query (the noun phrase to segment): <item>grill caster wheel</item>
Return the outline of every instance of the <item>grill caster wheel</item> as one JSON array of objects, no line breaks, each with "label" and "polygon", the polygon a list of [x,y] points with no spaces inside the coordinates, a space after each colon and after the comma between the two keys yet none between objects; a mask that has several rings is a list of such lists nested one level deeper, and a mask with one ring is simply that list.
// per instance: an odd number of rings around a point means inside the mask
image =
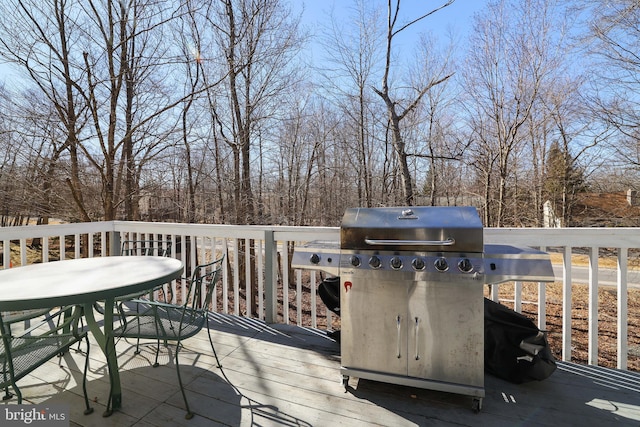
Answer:
[{"label": "grill caster wheel", "polygon": [[347,375],[343,375],[342,380],[342,384],[345,390],[345,393],[349,392],[348,391],[348,386],[349,376]]},{"label": "grill caster wheel", "polygon": [[474,398],[472,404],[472,408],[473,412],[477,414],[478,413],[481,411],[482,407],[482,398]]}]

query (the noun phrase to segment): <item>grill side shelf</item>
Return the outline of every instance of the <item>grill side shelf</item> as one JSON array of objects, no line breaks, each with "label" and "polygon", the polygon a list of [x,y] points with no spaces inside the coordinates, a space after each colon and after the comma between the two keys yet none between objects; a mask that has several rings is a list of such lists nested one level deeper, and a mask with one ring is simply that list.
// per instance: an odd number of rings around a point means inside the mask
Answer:
[{"label": "grill side shelf", "polygon": [[508,245],[488,244],[485,247],[484,259],[485,263],[485,283],[490,284],[497,284],[509,281],[524,281],[551,282],[555,281],[555,277],[549,254],[545,252],[528,247],[521,247]]}]

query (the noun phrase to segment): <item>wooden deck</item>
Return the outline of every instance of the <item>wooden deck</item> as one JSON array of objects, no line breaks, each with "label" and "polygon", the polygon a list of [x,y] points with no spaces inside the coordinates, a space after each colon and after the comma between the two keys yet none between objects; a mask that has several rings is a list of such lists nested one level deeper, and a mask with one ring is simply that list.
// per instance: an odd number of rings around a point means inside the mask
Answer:
[{"label": "wooden deck", "polygon": [[170,361],[172,347],[162,349],[160,368],[153,368],[153,346],[144,346],[142,355],[134,355],[134,343],[119,341],[123,408],[108,418],[103,418],[104,400],[108,393],[108,381],[103,357],[96,345],[92,347],[88,388],[96,412],[84,416],[80,382],[84,356],[72,352],[64,356],[61,367],[54,361],[40,368],[19,383],[28,403],[70,404],[71,426],[227,426],[461,426],[567,425],[640,426],[640,374],[636,373],[560,362],[558,370],[547,381],[516,385],[486,375],[485,382],[486,395],[481,413],[472,412],[470,397],[355,379],[351,379],[352,392],[345,393],[341,384],[339,346],[319,331],[284,325],[267,325],[260,321],[215,314],[215,343],[223,365],[222,370],[217,368],[205,332],[187,342],[180,356],[191,405],[197,415],[191,420],[184,420],[183,402],[177,384],[175,368]]}]

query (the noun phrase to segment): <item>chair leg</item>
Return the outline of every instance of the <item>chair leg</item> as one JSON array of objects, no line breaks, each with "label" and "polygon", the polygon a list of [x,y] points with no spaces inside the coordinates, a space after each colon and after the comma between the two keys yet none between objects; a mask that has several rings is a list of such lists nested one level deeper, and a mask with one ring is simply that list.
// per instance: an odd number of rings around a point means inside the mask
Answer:
[{"label": "chair leg", "polygon": [[207,312],[206,322],[207,326],[207,330],[209,341],[217,363],[217,368],[222,368],[222,366],[220,362],[216,351],[213,342],[209,326],[209,319],[208,314]]},{"label": "chair leg", "polygon": [[[9,387],[8,384],[5,388],[5,393],[1,400],[5,401],[9,400],[15,395],[9,391]],[[4,362],[2,367],[3,375],[3,381],[6,385],[8,380],[7,375],[8,370],[6,363],[7,362]]]},{"label": "chair leg", "polygon": [[7,386],[5,389],[5,394],[2,398],[3,401],[10,400],[14,395],[9,391],[9,387]]},{"label": "chair leg", "polygon": [[178,379],[180,388],[183,398],[187,412],[184,419],[189,419],[193,418],[194,414],[190,409],[184,388],[182,381],[180,372],[178,355],[180,347],[180,341],[178,341],[176,345],[175,356],[175,361]]},{"label": "chair leg", "polygon": [[153,365],[153,367],[158,367],[159,365],[159,361],[160,343],[160,339],[158,339],[157,342],[156,353],[155,357],[155,361]]},{"label": "chair leg", "polygon": [[112,405],[112,399],[111,392],[112,394],[112,389],[110,388],[108,401],[107,404],[106,408],[102,415],[104,418],[111,416],[113,412]]},{"label": "chair leg", "polygon": [[18,400],[18,404],[22,404],[22,394],[19,388],[15,382],[15,381],[12,383],[12,387]]},{"label": "chair leg", "polygon": [[[135,354],[137,355],[140,354],[140,338],[137,338],[136,343],[136,349],[134,353]],[[136,320],[138,324],[138,331],[140,331],[140,318],[137,316],[136,315]],[[139,313],[139,304],[140,303],[136,302],[136,313],[140,314]],[[124,319],[124,314],[123,317]]]},{"label": "chair leg", "polygon": [[87,348],[85,360],[85,364],[83,376],[83,391],[85,402],[86,408],[83,414],[87,415],[93,413],[94,409],[90,405],[87,390],[87,377],[89,362],[89,340],[87,335],[85,335],[85,339],[87,346]]}]

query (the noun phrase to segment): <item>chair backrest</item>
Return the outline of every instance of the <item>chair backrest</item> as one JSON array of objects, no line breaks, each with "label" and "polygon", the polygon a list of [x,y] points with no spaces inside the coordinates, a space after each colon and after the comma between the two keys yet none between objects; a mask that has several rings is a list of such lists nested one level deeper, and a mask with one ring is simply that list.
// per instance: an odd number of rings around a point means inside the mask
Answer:
[{"label": "chair backrest", "polygon": [[121,255],[128,256],[128,255],[153,256],[171,256],[172,241],[168,240],[127,240],[122,242],[121,247]]},{"label": "chair backrest", "polygon": [[[70,307],[55,307],[45,316],[35,314],[35,309],[32,319],[38,322],[29,329],[22,331],[17,335],[13,335],[9,324],[0,314],[0,365],[4,374],[0,376],[0,387],[4,388],[12,384],[16,388],[15,382],[56,355],[51,349],[59,348],[61,353],[70,344],[80,339],[80,330],[78,325],[83,312],[81,307],[77,306],[69,313]],[[67,338],[60,338],[59,333],[67,333]],[[69,338],[67,331],[71,331],[75,339]],[[14,365],[14,357],[21,359]]]},{"label": "chair backrest", "polygon": [[198,265],[194,268],[187,292],[187,297],[184,303],[185,308],[190,308],[196,310],[202,310],[206,311],[211,303],[212,299],[212,295],[217,282],[220,278],[222,270],[222,265],[225,255],[209,263]]}]

